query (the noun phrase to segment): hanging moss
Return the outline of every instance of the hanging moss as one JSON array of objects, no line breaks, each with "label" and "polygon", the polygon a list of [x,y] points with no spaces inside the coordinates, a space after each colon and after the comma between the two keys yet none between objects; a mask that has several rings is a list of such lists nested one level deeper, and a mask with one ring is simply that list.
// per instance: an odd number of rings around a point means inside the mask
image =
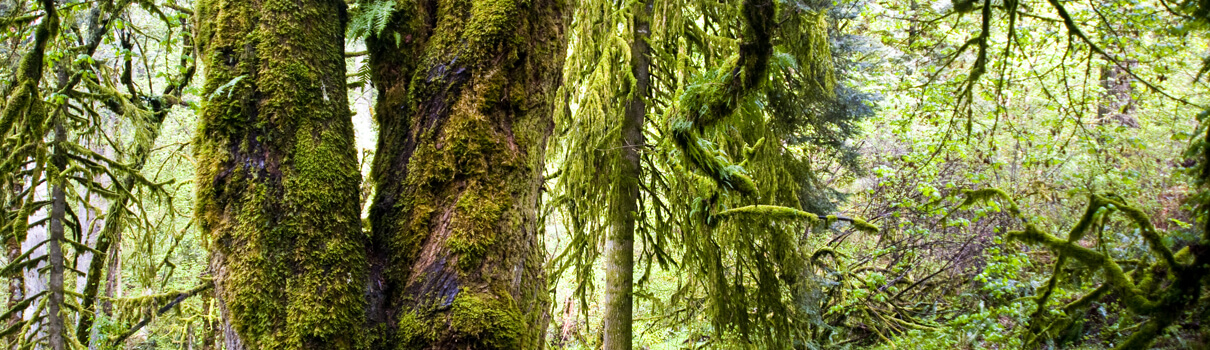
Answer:
[{"label": "hanging moss", "polygon": [[734,113],[758,88],[765,79],[772,51],[771,36],[771,21],[775,17],[776,7],[773,3],[744,1],[740,11],[744,17],[744,40],[740,45],[739,53],[722,66],[704,76],[697,82],[691,84],[679,98],[669,125],[672,142],[684,153],[687,163],[711,177],[720,187],[750,195],[756,194],[756,186],[752,178],[701,137],[701,132]]}]

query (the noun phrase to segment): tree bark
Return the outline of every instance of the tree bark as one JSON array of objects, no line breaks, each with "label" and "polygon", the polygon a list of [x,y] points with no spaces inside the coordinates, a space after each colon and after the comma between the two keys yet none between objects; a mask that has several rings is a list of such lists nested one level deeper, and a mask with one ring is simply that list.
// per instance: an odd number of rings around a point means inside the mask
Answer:
[{"label": "tree bark", "polygon": [[216,300],[224,320],[226,349],[352,349],[361,341],[364,322],[365,239],[361,231],[358,197],[359,173],[345,85],[344,37],[347,5],[341,0],[267,0],[254,2],[238,0],[206,0],[197,2],[197,42],[205,67],[206,82],[203,97],[208,99],[200,116],[195,148],[197,167],[196,213],[202,232],[209,236]]},{"label": "tree bark", "polygon": [[641,174],[640,152],[644,145],[643,127],[646,116],[646,98],[650,88],[650,59],[649,55],[650,19],[653,4],[651,0],[633,3],[631,10],[631,71],[636,81],[630,91],[624,115],[621,121],[620,157],[615,158],[616,175],[610,201],[610,229],[605,245],[606,287],[604,297],[603,350],[628,350],[632,349],[633,333],[634,232],[640,197],[639,183]]},{"label": "tree bark", "polygon": [[[48,179],[48,185],[52,186],[52,206],[49,223],[48,262],[50,270],[48,287],[49,291],[47,323],[48,341],[49,348],[53,350],[62,350],[67,348],[66,337],[66,326],[61,312],[64,304],[65,290],[64,283],[65,261],[62,246],[65,231],[64,222],[66,211],[66,196],[63,186],[67,185],[66,179],[60,176],[55,176]],[[67,164],[66,151],[62,145],[67,135],[62,119],[55,119],[55,142],[52,159],[53,169],[54,174],[61,173]]]},{"label": "tree bark", "polygon": [[377,190],[369,215],[373,242],[368,249],[371,266],[369,321],[376,330],[375,348],[432,349],[541,349],[549,319],[547,287],[543,265],[542,225],[538,219],[546,143],[553,127],[553,98],[561,83],[562,60],[565,53],[564,2],[556,0],[515,1],[423,0],[397,10],[387,28],[367,39],[374,84],[380,93],[375,116],[381,131],[372,174]]}]

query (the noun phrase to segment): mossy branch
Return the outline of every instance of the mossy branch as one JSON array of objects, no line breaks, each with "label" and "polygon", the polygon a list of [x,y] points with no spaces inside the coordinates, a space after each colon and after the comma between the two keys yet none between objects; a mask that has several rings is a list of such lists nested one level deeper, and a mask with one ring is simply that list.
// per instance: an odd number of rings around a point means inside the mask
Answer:
[{"label": "mossy branch", "polygon": [[789,207],[768,205],[751,205],[722,211],[714,216],[721,218],[727,218],[739,215],[749,215],[764,218],[777,220],[794,219],[804,219],[809,222],[814,224],[823,223],[818,215]]},{"label": "mossy branch", "polygon": [[[985,189],[977,191],[969,191],[964,207],[976,201],[999,197],[1010,203],[1010,212],[1025,222],[1023,231],[1008,232],[1007,238],[1029,244],[1042,245],[1056,253],[1058,259],[1051,278],[1037,300],[1038,308],[1032,318],[1027,344],[1036,344],[1041,336],[1066,332],[1073,320],[1068,316],[1051,321],[1045,328],[1041,326],[1045,306],[1061,276],[1066,259],[1070,257],[1104,274],[1106,282],[1096,289],[1063,307],[1069,315],[1114,291],[1132,313],[1152,317],[1124,343],[1119,344],[1118,349],[1141,349],[1149,345],[1161,331],[1175,320],[1174,309],[1184,308],[1190,295],[1200,294],[1203,269],[1195,266],[1196,259],[1188,264],[1181,264],[1193,254],[1186,248],[1175,254],[1167,247],[1146,213],[1125,203],[1120,197],[1110,194],[1090,194],[1087,209],[1065,239],[1046,233],[1020,215],[1020,211],[1005,192],[997,189]],[[1105,254],[1078,244],[1094,223],[1101,222],[1114,212],[1120,212],[1136,225],[1153,254],[1161,260],[1145,270],[1142,279],[1136,283],[1131,276],[1142,267],[1137,267],[1129,274],[1122,269],[1118,262]],[[1156,275],[1155,269],[1164,267],[1172,270],[1173,279],[1154,301],[1148,297],[1166,276]]]},{"label": "mossy branch", "polygon": [[755,183],[738,165],[734,165],[700,136],[702,131],[734,113],[741,103],[757,90],[765,79],[773,49],[771,41],[773,21],[777,6],[769,0],[747,0],[740,6],[744,19],[744,41],[740,43],[739,53],[720,68],[702,77],[700,81],[692,84],[680,98],[669,121],[673,142],[684,154],[685,158],[692,167],[703,171],[723,188],[738,191],[746,195],[754,195],[756,191]]},{"label": "mossy branch", "polygon": [[1101,269],[1115,290],[1121,293],[1123,299],[1130,310],[1136,313],[1146,313],[1155,307],[1154,302],[1146,299],[1143,294],[1114,260],[1110,259],[1098,252],[1067,241],[1041,231],[1031,224],[1027,224],[1024,231],[1009,232],[1008,238],[1030,244],[1040,244],[1062,255],[1069,256],[1085,264],[1097,269]]},{"label": "mossy branch", "polygon": [[190,297],[215,287],[213,281],[208,281],[187,291],[175,292],[159,295],[154,295],[143,297],[143,299],[158,300],[170,296],[172,300],[157,310],[154,315],[148,315],[130,329],[125,332],[115,336],[109,341],[110,345],[116,347],[120,346],[122,342],[135,333],[150,322],[153,316],[158,316],[162,315]]}]

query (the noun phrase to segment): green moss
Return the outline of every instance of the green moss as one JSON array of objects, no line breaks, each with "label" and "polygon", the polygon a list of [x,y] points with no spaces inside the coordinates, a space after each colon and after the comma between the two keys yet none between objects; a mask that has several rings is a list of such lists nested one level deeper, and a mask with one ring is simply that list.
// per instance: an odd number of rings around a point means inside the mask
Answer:
[{"label": "green moss", "polygon": [[518,311],[512,300],[506,294],[494,297],[486,297],[463,291],[454,302],[451,321],[451,329],[461,337],[465,337],[480,345],[473,348],[480,349],[519,349],[521,335],[524,328]]},{"label": "green moss", "polygon": [[[398,42],[384,43],[372,37],[368,41],[371,63],[380,95],[377,118],[382,132],[373,171],[378,193],[371,211],[373,239],[389,245],[383,279],[396,292],[387,302],[399,306],[395,339],[379,343],[408,349],[441,347],[470,348],[533,348],[545,328],[545,286],[540,245],[534,244],[541,235],[532,218],[536,205],[546,137],[550,134],[550,101],[541,90],[558,83],[557,57],[566,51],[545,46],[562,46],[557,25],[562,5],[509,0],[441,0],[420,12],[396,15],[383,33],[398,33]],[[455,301],[448,293],[450,289],[459,291]],[[526,306],[523,313],[512,300]]]},{"label": "green moss", "polygon": [[[1189,251],[1183,250],[1174,255],[1164,244],[1145,213],[1126,205],[1119,197],[1111,195],[1091,195],[1087,211],[1065,240],[1042,231],[1027,221],[1023,231],[1011,232],[1006,237],[1029,244],[1039,244],[1051,249],[1059,256],[1054,275],[1038,301],[1039,308],[1042,308],[1059,278],[1063,260],[1072,258],[1093,269],[1102,271],[1105,281],[1102,286],[1064,307],[1066,316],[1053,317],[1044,327],[1041,323],[1046,320],[1040,311],[1031,322],[1028,344],[1038,344],[1042,337],[1061,340],[1079,334],[1082,320],[1080,316],[1089,304],[1113,292],[1130,312],[1150,318],[1116,349],[1145,349],[1201,294],[1202,280],[1206,273],[1206,266],[1181,265]],[[1136,267],[1130,274],[1124,272],[1117,261],[1099,252],[1076,244],[1092,223],[1115,211],[1119,211],[1136,224],[1154,254],[1160,258],[1153,265]],[[980,195],[1008,195],[995,191],[981,191]],[[1141,279],[1136,283],[1131,279],[1137,275],[1137,271],[1142,271]]]},{"label": "green moss", "polygon": [[[812,224],[821,224],[826,222],[816,215],[811,213],[789,207],[766,205],[752,205],[726,210],[715,215],[721,218],[725,218],[738,215],[748,215],[767,220],[803,219]],[[834,220],[834,215],[828,218]]]},{"label": "green moss", "polygon": [[399,349],[405,349],[420,348],[420,345],[438,338],[437,337],[439,328],[422,319],[414,312],[409,311],[404,313],[400,316],[396,332],[399,340]]},{"label": "green moss", "polygon": [[429,316],[422,316],[416,311],[405,312],[400,318],[397,328],[400,349],[427,349],[442,343],[459,348],[490,350],[495,349],[520,349],[526,328],[519,311],[512,299],[505,294],[496,295],[486,294],[477,294],[463,288],[446,311],[432,311],[420,312]]},{"label": "green moss", "polygon": [[[366,263],[357,196],[359,180],[352,128],[344,92],[343,23],[329,20],[328,14],[344,10],[340,2],[301,2],[269,0],[258,3],[200,1],[197,13],[204,14],[197,29],[207,76],[204,95],[209,97],[201,112],[195,150],[198,161],[197,211],[203,233],[209,234],[217,297],[226,305],[224,317],[247,348],[270,349],[325,348],[356,349],[364,323]],[[264,21],[274,21],[274,26],[249,25]]]},{"label": "green moss", "polygon": [[448,248],[459,256],[458,264],[463,271],[467,271],[481,263],[484,256],[489,248],[496,243],[496,228],[505,209],[509,207],[510,197],[500,191],[491,191],[476,181],[471,183],[458,200],[454,207],[457,214],[452,220],[452,233],[447,242]]}]

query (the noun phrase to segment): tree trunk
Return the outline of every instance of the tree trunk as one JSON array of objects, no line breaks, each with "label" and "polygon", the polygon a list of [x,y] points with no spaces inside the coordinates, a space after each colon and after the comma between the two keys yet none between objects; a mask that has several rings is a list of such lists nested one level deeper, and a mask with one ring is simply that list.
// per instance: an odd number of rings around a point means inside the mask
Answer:
[{"label": "tree trunk", "polygon": [[[26,298],[24,291],[24,274],[20,271],[2,277],[8,278],[7,291],[9,297],[4,310],[12,310],[20,305]],[[13,264],[23,252],[21,248],[23,237],[19,237],[15,232],[5,232],[0,235],[4,240],[6,261]],[[11,188],[11,198],[9,193],[0,193],[0,196],[6,196],[4,209],[15,213],[21,210],[22,202],[18,195],[24,190],[22,184],[16,180],[5,184],[7,188]],[[14,313],[5,320],[3,328],[5,330],[15,327],[22,321],[22,313]],[[8,227],[8,213],[0,213],[0,227]]]},{"label": "tree trunk", "polygon": [[423,0],[398,10],[385,30],[367,39],[374,84],[380,93],[375,115],[381,131],[372,175],[378,190],[369,215],[372,229],[369,320],[381,337],[375,340],[375,348],[432,349],[541,349],[549,320],[547,287],[543,265],[542,225],[538,219],[546,143],[553,127],[553,98],[560,85],[564,48],[564,2],[555,0],[514,1]]},{"label": "tree trunk", "polygon": [[[27,298],[36,298],[48,289],[47,263],[48,255],[47,242],[50,236],[48,232],[48,225],[50,213],[50,206],[39,206],[25,221],[29,223],[21,248],[22,252],[29,252],[27,259],[31,263],[25,266],[22,272],[24,283],[24,293]],[[37,308],[36,306],[28,307],[24,310],[24,320],[31,323],[29,332],[38,333],[40,337],[45,335],[45,318],[39,320],[40,315],[45,311]],[[37,185],[31,189],[33,193],[26,205],[45,201],[53,203],[48,181]],[[35,181],[40,180],[35,176]]]},{"label": "tree trunk", "polygon": [[[61,312],[63,307],[65,294],[64,282],[65,262],[62,246],[65,231],[64,222],[66,211],[66,196],[63,186],[67,185],[66,178],[56,176],[48,179],[48,185],[52,186],[52,207],[49,224],[48,261],[50,269],[49,277],[48,322],[48,344],[51,350],[62,350],[67,348],[64,319]],[[55,141],[54,154],[52,158],[54,173],[62,172],[66,167],[67,163],[66,152],[62,145],[67,135],[62,119],[56,119],[55,124]]]},{"label": "tree trunk", "polygon": [[[101,299],[100,303],[102,315],[109,317],[113,315],[112,300],[122,297],[122,290],[121,271],[122,267],[121,250],[121,244],[112,244],[108,250],[106,250],[107,259],[105,270],[105,281],[104,298]],[[110,240],[116,242],[121,242],[122,238],[121,232],[117,232]]]},{"label": "tree trunk", "polygon": [[1133,97],[1133,77],[1128,74],[1125,68],[1133,68],[1137,65],[1137,61],[1131,60],[1123,60],[1119,65],[1111,62],[1101,66],[1100,83],[1105,92],[1101,96],[1097,111],[1099,124],[1107,125],[1114,121],[1119,125],[1134,128],[1139,127],[1139,123],[1134,114],[1137,107]]},{"label": "tree trunk", "polygon": [[650,87],[649,56],[650,21],[652,2],[648,1],[634,2],[631,9],[631,70],[635,79],[621,124],[622,143],[620,149],[621,156],[615,159],[616,174],[610,201],[610,231],[606,238],[605,257],[606,281],[603,332],[603,350],[628,350],[632,348],[634,249],[634,237],[636,216],[639,209],[641,165],[640,152],[644,145],[643,127],[646,116],[646,98]]},{"label": "tree trunk", "polygon": [[365,241],[361,229],[358,201],[359,174],[345,86],[346,74],[343,53],[347,5],[341,0],[267,0],[261,1],[209,0],[198,1],[196,41],[204,61],[206,81],[203,96],[208,99],[200,116],[195,145],[197,169],[196,215],[203,233],[209,236],[216,300],[224,319],[226,349],[352,349],[361,341],[364,322]]}]

